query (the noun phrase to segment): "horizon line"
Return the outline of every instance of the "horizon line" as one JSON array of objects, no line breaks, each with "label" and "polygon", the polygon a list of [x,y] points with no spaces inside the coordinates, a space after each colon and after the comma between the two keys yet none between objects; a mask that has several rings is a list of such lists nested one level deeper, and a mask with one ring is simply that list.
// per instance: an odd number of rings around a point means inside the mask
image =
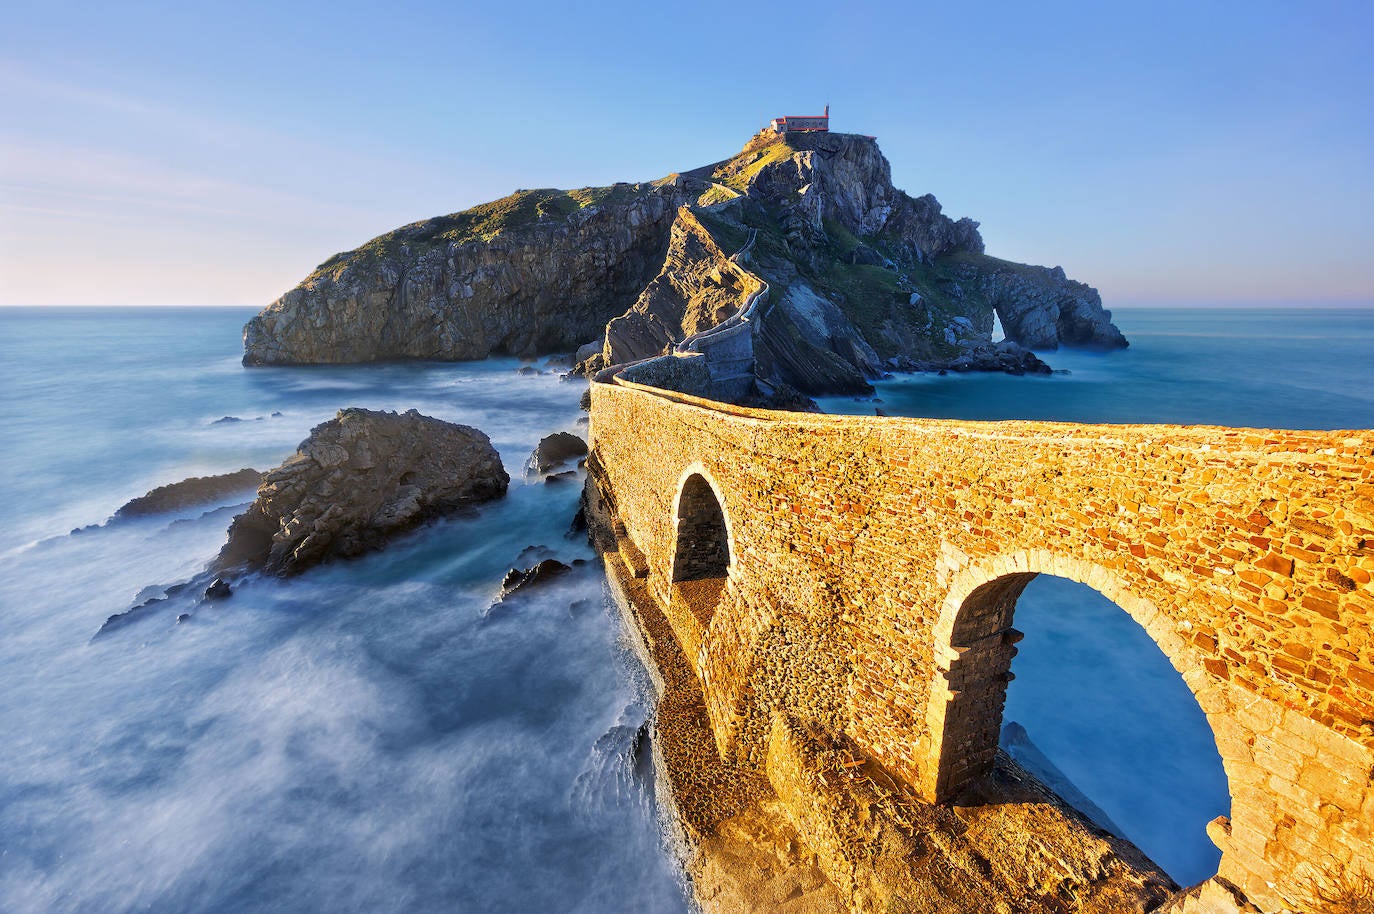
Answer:
[{"label": "horizon line", "polygon": [[[1374,308],[1374,297],[1367,298],[1293,299],[1267,299],[1252,301],[1233,299],[1121,299],[1114,302],[1104,302],[1102,306],[1108,310],[1116,308],[1162,309],[1167,308],[1236,309],[1306,309],[1321,308],[1356,310]],[[253,309],[261,311],[271,305],[220,303],[142,303],[138,304],[112,303],[97,304],[68,302],[39,304],[0,302],[0,309],[18,310],[65,309]]]}]

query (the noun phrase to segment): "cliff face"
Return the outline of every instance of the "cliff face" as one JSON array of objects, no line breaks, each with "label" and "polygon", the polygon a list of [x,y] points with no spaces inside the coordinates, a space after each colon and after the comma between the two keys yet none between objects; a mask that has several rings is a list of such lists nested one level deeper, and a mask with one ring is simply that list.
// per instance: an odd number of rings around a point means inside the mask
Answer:
[{"label": "cliff face", "polygon": [[[747,288],[769,286],[769,297],[751,318],[756,375],[769,386],[785,385],[810,394],[865,392],[885,370],[935,369],[1046,372],[1050,369],[1024,348],[1052,349],[1061,344],[1109,348],[1126,345],[1092,288],[1068,279],[1060,268],[1031,267],[987,257],[975,221],[945,217],[933,195],[913,197],[892,186],[889,165],[872,138],[841,134],[776,135],[765,130],[728,161],[683,174],[686,187],[707,187],[695,207],[684,207],[678,221],[693,217],[694,232],[673,231],[664,268],[632,309],[608,326],[602,360],[587,367],[649,357],[701,328],[711,309],[685,307],[679,287],[690,278],[693,300],[715,302],[716,323],[734,313],[728,308]],[[994,315],[1000,316],[1009,341],[991,344]]]},{"label": "cliff face", "polygon": [[712,327],[728,318],[740,308],[749,294],[762,287],[760,280],[734,263],[689,207],[683,206],[677,212],[669,234],[668,250],[658,273],[641,292],[629,310],[606,325],[603,355],[607,364],[623,363],[657,355],[686,336]]},{"label": "cliff face", "polygon": [[939,202],[930,194],[915,199],[892,185],[890,166],[873,139],[858,135],[830,133],[778,135],[766,130],[754,138],[740,154],[715,169],[713,175],[722,182],[742,189],[746,196],[780,208],[789,239],[814,248],[828,243],[826,221],[857,237],[885,235],[918,262],[956,251],[984,251],[977,223],[969,219],[952,220],[942,214]]},{"label": "cliff face", "polygon": [[[409,358],[462,359],[599,349],[583,369],[657,355],[684,338],[731,318],[755,291],[768,287],[768,296],[751,323],[757,373],[762,380],[813,393],[861,391],[886,369],[933,368],[1016,370],[1040,363],[1016,346],[1050,350],[1060,345],[1118,348],[1127,345],[1093,288],[1068,279],[1060,268],[1031,267],[987,257],[976,221],[946,217],[933,195],[911,196],[891,185],[890,165],[872,138],[846,134],[776,134],[763,130],[734,157],[659,182],[572,191],[524,191],[472,210],[404,227],[330,260],[246,325],[245,364],[349,362]],[[989,345],[994,314],[1000,316],[1009,341],[996,350]]]},{"label": "cliff face", "polygon": [[622,312],[660,267],[680,192],[673,182],[571,191],[525,191],[486,207],[504,209],[472,217],[473,211],[407,226],[326,262],[301,284],[252,319],[244,329],[245,364],[341,363],[410,358],[462,360],[482,358],[493,353],[528,355],[570,350],[601,334],[607,321]]}]

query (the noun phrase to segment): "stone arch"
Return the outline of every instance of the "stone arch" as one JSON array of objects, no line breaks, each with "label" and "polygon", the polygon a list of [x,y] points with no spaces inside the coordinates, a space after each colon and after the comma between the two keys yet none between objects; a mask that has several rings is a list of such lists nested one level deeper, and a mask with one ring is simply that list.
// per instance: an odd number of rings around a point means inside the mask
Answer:
[{"label": "stone arch", "polygon": [[672,602],[687,607],[699,630],[693,640],[699,642],[723,596],[734,565],[734,539],[720,487],[703,465],[694,462],[680,477],[673,505],[673,521],[672,564],[669,575]]},{"label": "stone arch", "polygon": [[[929,798],[945,802],[989,768],[996,751],[1011,663],[1021,634],[1011,626],[1016,603],[1028,583],[1042,572],[1089,586],[1116,604],[1142,627],[1181,676],[1208,723],[1214,743],[1232,727],[1204,692],[1207,676],[1200,657],[1174,629],[1171,621],[1152,602],[1139,598],[1115,572],[1084,560],[1040,550],[1030,550],[967,566],[952,577],[934,629],[936,661],[926,713],[929,738],[921,770],[922,790]],[[1219,752],[1229,786],[1238,782],[1231,757]],[[1230,787],[1234,812],[1234,786]]]}]

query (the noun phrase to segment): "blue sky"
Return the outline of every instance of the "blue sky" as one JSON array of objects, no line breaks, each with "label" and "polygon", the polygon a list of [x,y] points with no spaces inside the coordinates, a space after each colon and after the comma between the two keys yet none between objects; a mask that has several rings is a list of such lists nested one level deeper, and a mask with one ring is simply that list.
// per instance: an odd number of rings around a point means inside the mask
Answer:
[{"label": "blue sky", "polygon": [[979,219],[990,254],[1055,265],[1100,288],[1107,304],[1201,302],[1374,302],[1374,3],[1110,3],[600,3],[126,3],[5,0],[0,43],[0,304],[268,304],[330,255],[401,224],[499,197],[518,187],[575,186],[652,178],[727,157],[772,116],[832,106],[834,128],[877,135],[900,188],[938,196],[948,214]]}]

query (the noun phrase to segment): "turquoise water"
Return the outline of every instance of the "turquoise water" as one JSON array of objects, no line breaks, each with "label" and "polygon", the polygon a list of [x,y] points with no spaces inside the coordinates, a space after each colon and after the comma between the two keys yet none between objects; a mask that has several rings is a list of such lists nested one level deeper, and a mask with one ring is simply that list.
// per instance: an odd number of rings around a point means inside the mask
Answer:
[{"label": "turquoise water", "polygon": [[[877,401],[831,398],[821,401],[826,411],[871,415],[877,407],[890,415],[995,420],[1021,418],[1083,422],[1170,423],[1299,428],[1374,428],[1374,310],[1119,310],[1114,315],[1132,345],[1124,352],[1098,354],[1067,351],[1041,354],[1053,367],[1071,374],[1018,378],[1002,375],[907,376],[877,384]],[[1012,668],[1016,678],[1008,690],[1005,719],[1021,723],[1039,749],[1135,842],[1185,886],[1214,874],[1221,853],[1204,834],[1207,821],[1230,811],[1227,783],[1208,724],[1181,678],[1145,632],[1114,604],[1087,586],[1044,575],[1031,583],[1018,603],[1014,625],[1026,633]]]},{"label": "turquoise water", "polygon": [[1115,309],[1115,319],[1132,344],[1129,349],[1105,354],[1065,350],[1039,354],[1055,369],[1067,369],[1070,374],[1019,378],[1000,374],[910,375],[877,384],[879,403],[841,398],[821,400],[825,411],[872,415],[876,406],[891,415],[994,420],[1029,419],[1093,422],[1204,424],[1309,429],[1374,427],[1374,310],[1294,309]]},{"label": "turquoise water", "polygon": [[[594,557],[582,540],[563,537],[577,506],[579,486],[525,483],[520,465],[543,434],[579,430],[581,384],[560,383],[556,375],[520,376],[517,361],[305,369],[242,369],[238,336],[249,310],[0,311],[0,423],[6,431],[0,476],[0,558],[0,911],[13,912],[645,912],[688,910],[676,861],[665,845],[636,733],[647,717],[646,685],[602,599],[603,578],[594,562],[512,608],[486,613],[503,575],[527,546],[543,544],[564,561]],[[104,618],[131,606],[145,588],[185,580],[217,553],[235,506],[68,532],[102,522],[129,497],[189,475],[277,465],[318,422],[350,405],[419,411],[488,431],[513,478],[509,496],[473,517],[433,525],[363,559],[329,566],[289,582],[255,580],[213,608],[186,602],[92,642]]]}]

